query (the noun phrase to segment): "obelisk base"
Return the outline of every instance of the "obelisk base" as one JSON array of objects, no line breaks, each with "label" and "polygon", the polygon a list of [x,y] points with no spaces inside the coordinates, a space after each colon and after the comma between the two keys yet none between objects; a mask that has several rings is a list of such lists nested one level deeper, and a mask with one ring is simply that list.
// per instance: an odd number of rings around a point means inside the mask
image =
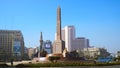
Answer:
[{"label": "obelisk base", "polygon": [[53,54],[62,54],[65,47],[65,45],[64,41],[60,40],[55,40],[53,44]]}]

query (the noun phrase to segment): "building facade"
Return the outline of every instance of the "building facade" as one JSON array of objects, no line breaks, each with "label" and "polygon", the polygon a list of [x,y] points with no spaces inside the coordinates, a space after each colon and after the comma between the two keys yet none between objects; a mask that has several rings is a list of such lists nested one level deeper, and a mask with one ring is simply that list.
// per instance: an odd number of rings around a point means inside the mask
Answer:
[{"label": "building facade", "polygon": [[28,53],[29,59],[33,59],[35,52],[35,48],[28,48]]},{"label": "building facade", "polygon": [[72,51],[72,45],[73,41],[75,38],[75,30],[74,26],[64,26],[66,27],[62,29],[62,40],[65,41],[65,47],[67,50],[68,51]]},{"label": "building facade", "polygon": [[117,52],[117,57],[120,57],[120,51]]},{"label": "building facade", "polygon": [[90,48],[85,48],[81,51],[84,53],[84,56],[88,56],[92,58],[101,57],[106,57],[110,56],[110,55],[109,51],[108,53],[106,49],[102,48],[92,47],[88,47]]},{"label": "building facade", "polygon": [[85,48],[88,48],[89,46],[89,40],[84,37],[78,37],[80,38],[75,38],[73,41],[71,48],[72,48],[72,51],[79,49],[81,50]]},{"label": "building facade", "polygon": [[50,40],[46,40],[44,43],[44,46],[43,47],[45,51],[47,51],[48,54],[51,54],[52,52],[52,42]]},{"label": "building facade", "polygon": [[23,59],[22,58],[24,54],[24,39],[22,34],[21,31],[17,30],[0,30],[0,51],[2,54],[1,53],[1,57],[3,53],[5,57],[6,55],[6,60],[12,58],[19,57],[19,59]]},{"label": "building facade", "polygon": [[81,49],[85,48],[89,47],[89,40],[83,37],[75,38],[75,27],[73,26],[65,26],[62,30],[62,40],[65,41],[65,47],[69,53],[70,52],[78,49],[79,49],[83,50]]}]

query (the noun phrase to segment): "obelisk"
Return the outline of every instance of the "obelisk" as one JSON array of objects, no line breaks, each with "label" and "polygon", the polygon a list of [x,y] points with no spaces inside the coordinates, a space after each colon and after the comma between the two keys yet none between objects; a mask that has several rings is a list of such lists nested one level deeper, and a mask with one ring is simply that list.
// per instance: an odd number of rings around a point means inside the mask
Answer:
[{"label": "obelisk", "polygon": [[62,54],[63,51],[65,47],[64,42],[63,40],[62,42],[61,36],[62,38],[61,33],[61,10],[60,6],[58,6],[57,11],[57,24],[56,29],[57,33],[56,31],[57,35],[56,34],[57,39],[54,41],[53,46],[53,54]]},{"label": "obelisk", "polygon": [[61,40],[61,10],[60,5],[57,10],[57,27],[56,25],[57,33],[57,40]]}]

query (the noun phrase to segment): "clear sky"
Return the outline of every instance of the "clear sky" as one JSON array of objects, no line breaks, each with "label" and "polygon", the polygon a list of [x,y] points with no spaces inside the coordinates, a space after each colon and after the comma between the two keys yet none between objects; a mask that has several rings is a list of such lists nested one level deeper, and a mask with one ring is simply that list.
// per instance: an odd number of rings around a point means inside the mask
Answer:
[{"label": "clear sky", "polygon": [[40,33],[41,32],[43,32],[43,39],[45,40],[49,40],[54,41],[56,29],[56,13],[58,5],[60,5],[62,14],[62,28],[67,25],[74,25],[76,29],[76,37],[85,37],[89,39],[90,40],[90,44],[91,46],[102,47],[106,48],[110,52],[114,53],[119,50],[120,50],[120,0],[0,0],[0,29],[19,30],[21,30],[23,34],[25,43],[25,46],[30,47],[34,47],[39,45]]}]

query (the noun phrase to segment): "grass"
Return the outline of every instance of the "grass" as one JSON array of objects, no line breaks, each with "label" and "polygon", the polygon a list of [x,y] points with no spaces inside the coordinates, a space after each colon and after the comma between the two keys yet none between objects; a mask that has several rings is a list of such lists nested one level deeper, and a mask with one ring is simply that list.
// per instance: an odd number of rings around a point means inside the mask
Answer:
[{"label": "grass", "polygon": [[41,63],[33,64],[35,63],[29,64],[19,64],[15,66],[18,67],[62,67],[75,66],[107,66],[116,65],[120,65],[120,62],[108,63],[99,63],[93,64],[95,63],[91,63],[77,62],[59,62],[55,63]]},{"label": "grass", "polygon": [[[72,67],[73,65],[73,67],[78,66],[107,66],[120,65],[120,62],[115,62],[107,63],[103,63],[97,62],[96,64],[94,63],[88,62],[84,62],[80,61],[82,62],[76,61],[78,62],[73,61],[69,62],[63,62],[49,63],[38,63],[34,64],[36,63],[24,64],[19,64],[13,67],[70,67],[68,66]],[[12,67],[12,66],[5,64],[0,64],[0,67]]]}]

